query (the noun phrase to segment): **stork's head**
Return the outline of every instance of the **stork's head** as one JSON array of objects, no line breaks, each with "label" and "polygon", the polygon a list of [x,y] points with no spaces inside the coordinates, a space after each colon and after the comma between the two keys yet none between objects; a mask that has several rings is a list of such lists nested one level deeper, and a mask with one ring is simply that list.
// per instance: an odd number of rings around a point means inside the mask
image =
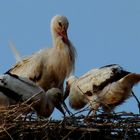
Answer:
[{"label": "stork's head", "polygon": [[67,18],[65,16],[57,15],[53,17],[51,21],[51,31],[54,38],[55,39],[57,37],[61,37],[63,41],[67,44],[69,43],[67,33],[68,26],[69,24]]}]

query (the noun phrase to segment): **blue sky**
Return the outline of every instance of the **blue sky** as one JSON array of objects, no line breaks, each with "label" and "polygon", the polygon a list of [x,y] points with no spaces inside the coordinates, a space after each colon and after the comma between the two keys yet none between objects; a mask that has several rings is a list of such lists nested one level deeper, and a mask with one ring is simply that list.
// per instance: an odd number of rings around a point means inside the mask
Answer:
[{"label": "blue sky", "polygon": [[[70,39],[73,43],[76,48],[78,53],[78,57],[76,62],[76,66],[75,75],[79,76],[91,69],[94,68],[113,63],[117,63],[124,67],[128,71],[140,73],[140,66],[139,62],[140,58],[140,1],[138,0],[81,0],[73,0],[69,1],[63,0],[20,0],[5,0],[0,2],[0,73],[2,73],[9,69],[11,65],[15,63],[15,59],[8,45],[10,41],[14,42],[17,48],[22,55],[25,56],[37,51],[42,48],[47,47],[51,47],[50,21],[53,16],[57,14],[65,15],[69,20],[70,24],[68,34]],[[130,100],[126,101],[126,103],[118,107],[117,111],[123,110],[138,113],[137,105],[134,99],[132,97]],[[140,85],[137,85],[134,89],[136,95],[140,98]]]}]

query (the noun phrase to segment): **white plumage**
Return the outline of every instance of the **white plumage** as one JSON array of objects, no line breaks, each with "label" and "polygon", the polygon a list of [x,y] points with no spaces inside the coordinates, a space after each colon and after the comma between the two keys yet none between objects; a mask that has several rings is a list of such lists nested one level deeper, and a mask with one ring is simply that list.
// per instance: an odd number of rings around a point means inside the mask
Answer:
[{"label": "white plumage", "polygon": [[[49,117],[52,113],[55,107],[60,110],[63,115],[65,115],[64,111],[61,105],[63,104],[62,99],[63,101],[63,94],[61,90],[57,88],[53,88],[49,89],[46,93],[41,87],[38,86],[33,82],[26,78],[24,78],[14,75],[4,74],[6,75],[0,75],[0,106],[6,106],[14,104],[28,100],[30,98],[31,98],[31,101],[36,101],[38,100],[37,104],[34,107],[38,114],[45,117]],[[37,96],[35,96],[33,95],[37,94]],[[34,96],[33,98],[30,97]]]},{"label": "white plumage", "polygon": [[104,111],[111,111],[115,107],[120,104],[124,102],[126,99],[130,97],[132,90],[133,86],[139,82],[140,80],[140,74],[131,73],[127,71],[123,70],[123,68],[116,64],[112,64],[114,65],[109,65],[102,67],[98,69],[94,69],[88,72],[79,78],[74,76],[68,79],[67,84],[65,95],[65,99],[69,94],[69,100],[70,106],[74,109],[80,109],[84,107],[85,105],[89,104],[94,113],[96,112],[96,111],[99,107],[103,107]]},{"label": "white plumage", "polygon": [[[17,75],[22,77],[26,77],[33,81],[38,85],[44,89],[46,91],[51,88],[54,87],[63,88],[63,83],[65,79],[65,78],[69,76],[72,71],[73,73],[75,62],[75,53],[76,53],[75,49],[68,38],[67,33],[68,26],[69,24],[67,18],[63,16],[54,16],[51,22],[51,28],[53,43],[53,47],[51,48],[45,48],[36,53],[25,58],[20,62],[19,62],[8,71],[5,73],[9,73]],[[29,47],[28,45],[27,48]]]},{"label": "white plumage", "polygon": [[11,49],[14,56],[16,60],[16,62],[22,61],[22,58],[20,54],[16,48],[15,44],[12,42],[11,43],[10,41],[9,46]]}]

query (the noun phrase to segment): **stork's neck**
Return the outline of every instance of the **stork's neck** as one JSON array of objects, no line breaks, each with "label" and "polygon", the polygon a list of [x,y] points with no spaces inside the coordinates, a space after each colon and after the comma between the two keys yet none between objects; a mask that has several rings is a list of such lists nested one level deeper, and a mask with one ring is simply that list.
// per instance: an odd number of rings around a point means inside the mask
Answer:
[{"label": "stork's neck", "polygon": [[68,38],[67,39],[63,37],[57,33],[56,32],[52,32],[53,46],[58,48],[63,47],[69,47],[70,46],[70,42]]},{"label": "stork's neck", "polygon": [[[75,49],[69,40],[64,40],[62,36],[61,36],[55,32],[52,31],[53,46],[53,47],[58,48],[57,50],[59,49],[61,53],[61,57],[64,56],[63,59],[66,58],[65,61],[68,61],[66,62],[68,66],[68,67],[72,67],[70,68],[71,70],[69,71],[73,72],[74,70],[75,63],[76,51]],[[64,64],[64,61],[63,62]]]}]

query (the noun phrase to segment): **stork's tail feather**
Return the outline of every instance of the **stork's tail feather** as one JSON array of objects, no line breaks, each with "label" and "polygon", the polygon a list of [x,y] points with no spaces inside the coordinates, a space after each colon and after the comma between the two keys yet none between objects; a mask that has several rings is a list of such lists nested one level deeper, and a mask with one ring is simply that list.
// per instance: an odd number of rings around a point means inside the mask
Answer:
[{"label": "stork's tail feather", "polygon": [[121,80],[122,84],[133,86],[139,82],[140,82],[140,74],[132,73],[130,74],[129,74],[123,78]]}]

